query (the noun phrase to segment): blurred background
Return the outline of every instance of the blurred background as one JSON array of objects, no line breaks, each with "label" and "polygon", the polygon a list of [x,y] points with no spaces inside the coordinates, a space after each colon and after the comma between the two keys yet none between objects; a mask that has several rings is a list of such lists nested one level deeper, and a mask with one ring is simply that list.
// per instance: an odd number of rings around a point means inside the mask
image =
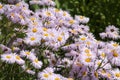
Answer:
[{"label": "blurred background", "polygon": [[82,15],[90,18],[90,22],[88,24],[90,27],[90,29],[97,39],[101,39],[100,38],[98,33],[103,32],[108,25],[113,25],[119,28],[120,28],[120,0],[55,0],[57,4],[57,8],[62,8],[64,10],[68,10],[66,11],[70,12],[73,17],[76,15]]}]

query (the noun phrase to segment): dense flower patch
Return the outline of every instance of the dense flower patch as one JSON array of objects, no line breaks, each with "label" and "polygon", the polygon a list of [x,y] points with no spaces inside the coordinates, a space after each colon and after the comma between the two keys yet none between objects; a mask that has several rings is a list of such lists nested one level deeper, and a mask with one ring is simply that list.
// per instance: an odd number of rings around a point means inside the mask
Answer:
[{"label": "dense flower patch", "polygon": [[[89,23],[89,18],[81,15],[75,15],[74,19],[68,12],[61,9],[59,9],[55,8],[55,2],[51,0],[33,0],[29,1],[29,4],[22,1],[9,0],[9,4],[4,4],[0,3],[0,14],[8,18],[12,23],[17,24],[22,27],[15,27],[11,29],[14,33],[7,43],[3,42],[3,44],[0,44],[1,52],[1,65],[2,63],[13,65],[15,64],[21,68],[23,73],[25,72],[32,75],[38,80],[96,80],[103,79],[112,80],[117,79],[115,80],[120,80],[120,72],[119,68],[120,64],[120,46],[117,42],[111,41],[104,42],[102,41],[96,40],[94,36],[89,30],[89,26],[87,26],[88,21]],[[113,25],[109,25],[103,33],[100,33],[101,38],[110,38],[114,40],[120,38],[119,33],[119,29],[117,28]],[[35,11],[30,10],[29,7],[33,5],[36,4],[40,6],[49,6],[38,9]],[[23,37],[18,36],[18,33],[24,36],[21,36]],[[2,21],[4,17],[1,17]],[[3,34],[1,30],[1,35]],[[20,76],[23,77],[25,76]]]}]

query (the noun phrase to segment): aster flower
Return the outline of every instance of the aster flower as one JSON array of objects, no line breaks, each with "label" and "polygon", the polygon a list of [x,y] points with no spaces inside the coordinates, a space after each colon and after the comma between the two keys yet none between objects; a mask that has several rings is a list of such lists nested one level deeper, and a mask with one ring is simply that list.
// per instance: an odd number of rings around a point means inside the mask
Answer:
[{"label": "aster flower", "polygon": [[108,32],[113,32],[111,33],[115,32],[119,33],[119,29],[117,28],[113,25],[109,25],[108,28],[107,26],[105,31]]},{"label": "aster flower", "polygon": [[114,77],[113,79],[115,80],[119,80],[120,78],[120,72],[118,68],[116,70],[115,68],[112,72],[112,73]]},{"label": "aster flower", "polygon": [[120,66],[119,64],[120,62],[120,55],[118,50],[112,50],[108,55],[108,59],[110,60],[113,65],[115,65]]},{"label": "aster flower", "polygon": [[11,54],[2,54],[1,56],[1,60],[6,62],[7,63],[11,64],[15,63],[15,58],[13,53],[9,53]]},{"label": "aster flower", "polygon": [[41,44],[40,43],[41,37],[38,35],[31,33],[29,34],[28,34],[26,38],[24,40],[25,43],[31,45],[32,46]]},{"label": "aster flower", "polygon": [[48,72],[39,72],[38,74],[38,78],[42,80],[50,80],[51,76]]},{"label": "aster flower", "polygon": [[26,57],[31,60],[32,60],[36,57],[34,53],[31,51],[25,50],[23,50],[20,52],[20,56],[22,57]]},{"label": "aster flower", "polygon": [[70,67],[72,63],[72,61],[68,60],[70,59],[64,58],[62,61],[62,62],[65,67]]},{"label": "aster flower", "polygon": [[3,4],[0,3],[0,14],[3,14],[4,12],[4,8]]},{"label": "aster flower", "polygon": [[26,32],[28,33],[39,34],[40,34],[41,30],[41,27],[29,27]]},{"label": "aster flower", "polygon": [[15,62],[19,64],[20,65],[26,64],[25,63],[25,62],[19,55],[15,54],[14,56],[15,58]]},{"label": "aster flower", "polygon": [[40,69],[42,66],[42,62],[40,61],[36,58],[32,61],[32,65],[37,69]]},{"label": "aster flower", "polygon": [[81,59],[82,64],[84,64],[86,66],[94,66],[94,61],[95,59],[94,58],[83,55],[82,54]]},{"label": "aster flower", "polygon": [[88,23],[89,22],[89,18],[84,16],[80,16],[82,15],[78,16],[76,14],[75,19],[77,20],[81,23]]}]

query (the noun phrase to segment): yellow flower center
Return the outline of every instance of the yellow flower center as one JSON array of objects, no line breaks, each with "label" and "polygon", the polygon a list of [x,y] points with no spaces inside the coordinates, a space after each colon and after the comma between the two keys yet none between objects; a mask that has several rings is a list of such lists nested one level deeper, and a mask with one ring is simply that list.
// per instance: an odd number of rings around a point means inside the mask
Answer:
[{"label": "yellow flower center", "polygon": [[59,23],[62,23],[63,21],[64,20],[59,20]]},{"label": "yellow flower center", "polygon": [[16,59],[19,60],[21,59],[20,56],[16,56]]},{"label": "yellow flower center", "polygon": [[83,41],[87,40],[86,39],[86,37],[81,37],[80,39]]},{"label": "yellow flower center", "polygon": [[80,16],[80,19],[83,19],[84,17],[85,16]]},{"label": "yellow flower center", "polygon": [[63,15],[64,16],[68,15],[64,12]]},{"label": "yellow flower center", "polygon": [[98,67],[101,63],[100,60],[99,62],[97,62]]},{"label": "yellow flower center", "polygon": [[116,78],[117,77],[120,77],[120,73],[115,73]]},{"label": "yellow flower center", "polygon": [[98,73],[96,72],[94,72],[95,77],[99,78],[98,77]]},{"label": "yellow flower center", "polygon": [[31,17],[30,19],[31,21],[35,21],[36,18],[35,17]]},{"label": "yellow flower center", "polygon": [[90,53],[90,50],[89,49],[85,49],[85,53]]},{"label": "yellow flower center", "polygon": [[59,12],[60,10],[59,9],[55,9],[55,12]]},{"label": "yellow flower center", "polygon": [[8,55],[7,54],[6,58],[9,59],[12,57]]},{"label": "yellow flower center", "polygon": [[49,75],[45,73],[43,76],[46,78],[50,77],[49,76]]},{"label": "yellow flower center", "polygon": [[46,33],[43,35],[46,36],[46,37],[50,35]]},{"label": "yellow flower center", "polygon": [[120,45],[116,43],[113,44],[114,47],[118,47]]},{"label": "yellow flower center", "polygon": [[31,37],[30,40],[33,41],[37,39],[35,37]]},{"label": "yellow flower center", "polygon": [[106,70],[102,70],[101,73],[105,74],[106,72]]},{"label": "yellow flower center", "polygon": [[74,20],[70,20],[69,22],[70,24],[74,24],[75,21]]},{"label": "yellow flower center", "polygon": [[106,57],[106,54],[105,53],[101,53],[102,58],[103,57]]},{"label": "yellow flower center", "polygon": [[51,13],[50,12],[46,12],[47,17],[48,16],[51,16]]},{"label": "yellow flower center", "polygon": [[26,51],[28,52],[25,52],[25,54],[30,55],[30,52]]},{"label": "yellow flower center", "polygon": [[47,31],[48,29],[47,28],[43,28],[43,31]]},{"label": "yellow flower center", "polygon": [[33,27],[32,32],[36,33],[34,32],[37,32],[37,30],[38,29],[34,28]]},{"label": "yellow flower center", "polygon": [[37,63],[39,62],[38,59],[35,59],[34,62]]},{"label": "yellow flower center", "polygon": [[0,9],[2,9],[2,7],[4,6],[0,5]]},{"label": "yellow flower center", "polygon": [[87,46],[88,45],[92,44],[90,42],[86,42]]},{"label": "yellow flower center", "polygon": [[114,57],[118,57],[120,55],[115,51],[113,54]]},{"label": "yellow flower center", "polygon": [[60,41],[62,41],[62,37],[60,35],[57,40]]},{"label": "yellow flower center", "polygon": [[59,80],[61,79],[57,77],[53,80]]},{"label": "yellow flower center", "polygon": [[82,75],[85,76],[88,74],[84,71],[83,73],[82,71]]},{"label": "yellow flower center", "polygon": [[108,72],[107,75],[110,79],[111,75],[110,72],[109,74]]},{"label": "yellow flower center", "polygon": [[21,15],[19,15],[20,20],[21,19],[23,19],[25,18]]},{"label": "yellow flower center", "polygon": [[90,61],[91,63],[91,58],[86,58],[85,61],[89,63]]}]

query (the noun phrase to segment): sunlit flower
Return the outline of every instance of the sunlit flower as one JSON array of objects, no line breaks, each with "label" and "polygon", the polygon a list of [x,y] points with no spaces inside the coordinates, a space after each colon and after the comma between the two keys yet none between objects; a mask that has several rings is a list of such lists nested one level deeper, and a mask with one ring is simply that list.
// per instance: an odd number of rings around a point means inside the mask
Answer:
[{"label": "sunlit flower", "polygon": [[10,63],[11,64],[15,63],[15,58],[13,53],[9,53],[11,54],[2,54],[1,56],[1,60],[7,62],[5,63]]}]

